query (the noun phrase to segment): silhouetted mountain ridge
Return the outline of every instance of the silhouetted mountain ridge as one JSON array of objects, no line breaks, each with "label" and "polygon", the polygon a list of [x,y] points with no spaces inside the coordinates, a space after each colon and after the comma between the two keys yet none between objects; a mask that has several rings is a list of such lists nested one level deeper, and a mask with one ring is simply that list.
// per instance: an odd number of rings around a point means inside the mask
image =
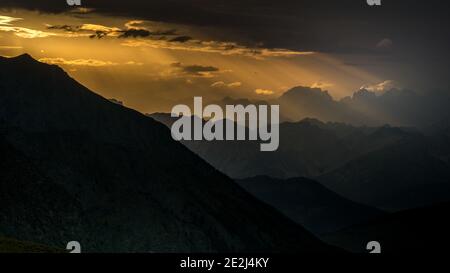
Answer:
[{"label": "silhouetted mountain ridge", "polygon": [[[259,150],[258,141],[182,141],[182,143],[224,173],[234,178],[243,178],[261,175],[266,175],[279,178],[300,177],[313,177],[321,175],[343,165],[347,162],[369,152],[394,143],[402,138],[413,137],[416,133],[402,128],[384,127],[356,127],[348,124],[332,122],[325,123],[316,119],[308,118],[298,122],[284,122],[280,124],[280,145],[278,151],[262,154]],[[171,118],[169,114],[158,113],[150,116],[169,127],[177,118]]]},{"label": "silhouetted mountain ridge", "polygon": [[[270,207],[258,201],[179,143],[172,140],[169,130],[163,125],[135,111],[113,103],[93,93],[72,79],[61,68],[40,63],[25,55],[10,59],[0,58],[0,121],[2,132],[1,142],[6,152],[1,171],[9,173],[9,178],[1,181],[2,194],[10,197],[2,200],[4,206],[0,214],[0,234],[18,239],[38,242],[60,247],[73,240],[79,241],[85,251],[128,252],[140,251],[185,252],[246,251],[255,252],[300,252],[333,251],[309,233]],[[46,188],[36,187],[44,182],[38,181],[45,181]]]}]

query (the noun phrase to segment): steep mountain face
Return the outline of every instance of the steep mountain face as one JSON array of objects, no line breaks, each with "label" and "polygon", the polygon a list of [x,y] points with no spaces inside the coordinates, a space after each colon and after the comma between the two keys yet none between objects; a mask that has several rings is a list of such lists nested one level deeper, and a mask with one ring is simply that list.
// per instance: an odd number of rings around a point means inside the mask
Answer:
[{"label": "steep mountain face", "polygon": [[[80,217],[81,205],[60,185],[54,183],[50,180],[35,166],[33,162],[4,139],[5,132],[2,129],[0,139],[0,153],[1,157],[0,166],[1,179],[0,188],[0,205],[1,209],[0,218],[0,229],[2,234],[7,235],[20,234],[22,239],[28,239],[45,242],[56,242],[60,236],[69,236],[73,230],[79,229],[78,220]],[[55,232],[52,233],[42,230],[50,226]],[[65,245],[58,245],[62,248]]]},{"label": "steep mountain face", "polygon": [[265,176],[259,176],[251,178],[236,181],[238,184],[261,200],[273,206],[286,215],[312,232],[318,235],[335,231],[359,223],[364,223],[384,215],[382,211],[350,201],[340,196],[329,190],[317,182],[306,178],[276,179]]},{"label": "steep mountain face", "polygon": [[421,208],[390,214],[365,224],[357,225],[323,236],[326,241],[354,252],[363,252],[367,253],[366,244],[371,241],[377,241],[381,244],[381,253],[402,255],[409,254],[428,254],[432,253],[441,254],[447,252],[450,241],[450,237],[448,231],[450,227],[449,221],[443,220],[443,216],[450,212],[450,203],[443,203],[428,207]]},{"label": "steep mountain face", "polygon": [[423,206],[450,200],[450,165],[433,151],[432,144],[442,146],[435,142],[430,142],[424,138],[416,138],[403,140],[366,154],[318,178],[320,182],[332,190],[352,200],[372,206],[394,211]]},{"label": "steep mountain face", "polygon": [[1,190],[0,235],[64,248],[68,241],[79,241],[85,251],[123,252],[146,251],[168,252],[211,251],[325,252],[335,250],[322,243],[305,230],[263,203],[258,201],[179,143],[173,141],[167,127],[136,112],[109,101],[93,93],[72,79],[60,68],[39,63],[26,54],[15,58],[0,58],[0,117],[2,158],[0,186]]}]

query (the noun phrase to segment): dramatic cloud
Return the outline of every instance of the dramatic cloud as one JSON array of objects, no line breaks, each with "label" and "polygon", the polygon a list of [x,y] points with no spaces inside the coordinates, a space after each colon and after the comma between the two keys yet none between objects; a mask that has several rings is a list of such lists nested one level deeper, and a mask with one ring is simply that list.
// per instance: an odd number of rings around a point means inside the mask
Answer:
[{"label": "dramatic cloud", "polygon": [[363,89],[374,92],[378,94],[381,94],[385,92],[389,91],[393,89],[400,89],[401,87],[394,81],[390,80],[386,80],[386,81],[376,84],[362,86],[361,89]]},{"label": "dramatic cloud", "polygon": [[[230,81],[243,81],[247,90],[239,90],[242,96],[258,97],[254,89],[261,87],[279,92],[282,85],[287,87],[299,84],[328,89],[330,82],[335,85],[328,90],[334,95],[342,97],[366,84],[372,90],[383,88],[375,85],[383,79],[394,79],[406,85],[420,89],[432,86],[449,88],[450,79],[447,75],[450,68],[448,61],[450,42],[445,26],[450,21],[442,0],[431,0],[426,4],[405,0],[389,1],[380,8],[368,7],[364,1],[348,0],[337,1],[313,0],[270,0],[248,1],[226,0],[198,0],[194,1],[176,0],[129,1],[107,0],[83,0],[83,11],[68,7],[64,1],[44,0],[37,1],[23,0],[1,0],[0,6],[9,18],[1,17],[1,28],[8,27],[9,34],[1,34],[5,45],[22,45],[25,51],[30,51],[39,57],[60,56],[68,60],[83,58],[101,58],[121,63],[124,57],[132,59],[138,56],[150,64],[150,58],[163,68],[150,71],[145,65],[147,78],[159,74],[183,78],[175,80],[184,88],[189,77],[205,77],[217,76],[220,72],[200,72],[191,74],[178,67],[170,67],[170,62],[196,63],[234,70],[228,77],[217,77],[214,81],[223,80],[225,85]],[[70,48],[71,39],[58,39],[53,37],[74,37],[73,46],[83,47],[83,50],[63,53],[55,49],[60,42]],[[23,37],[51,37],[35,41],[21,41],[19,34]],[[197,85],[200,81],[210,89],[211,80],[192,79]],[[42,29],[44,23],[58,24],[60,28]],[[164,87],[160,81],[158,88],[174,90],[174,86]],[[82,37],[101,38],[108,41],[89,40]],[[108,88],[102,86],[103,90],[115,90],[116,85]],[[233,89],[214,92],[232,93]],[[92,77],[79,73],[85,80]],[[92,80],[91,86],[100,85]],[[136,71],[130,68],[127,73]],[[29,30],[14,28],[23,27]],[[17,8],[30,9],[25,11]]]},{"label": "dramatic cloud", "polygon": [[82,59],[70,60],[66,60],[63,58],[42,58],[38,61],[50,64],[59,65],[80,66],[103,67],[101,66],[115,66],[119,64],[109,61],[104,61],[92,59]]},{"label": "dramatic cloud", "polygon": [[70,13],[75,14],[82,15],[94,12],[96,10],[92,8],[78,7],[76,8],[74,8],[69,11]]},{"label": "dramatic cloud", "polygon": [[[118,32],[123,33],[118,37],[121,38],[145,38],[151,36],[169,36],[176,35],[176,30],[170,29],[172,30],[162,30],[152,31],[147,28],[142,26],[145,22],[141,20],[134,20],[127,22],[125,25],[127,29],[125,30],[121,30]],[[161,38],[163,37],[158,37]]]},{"label": "dramatic cloud", "polygon": [[110,34],[114,36],[118,36],[117,32],[120,32],[121,30],[121,29],[114,27],[109,27],[101,25],[95,24],[84,24],[80,27],[79,28],[80,30],[93,31],[97,32],[97,31],[106,33]]},{"label": "dramatic cloud", "polygon": [[23,19],[6,16],[0,18],[0,31],[8,32],[12,32],[16,35],[23,38],[34,38],[57,37],[73,38],[86,37],[102,39],[100,38],[110,37],[124,39],[123,46],[134,47],[147,47],[159,49],[165,49],[209,53],[217,53],[223,55],[238,55],[260,59],[271,57],[291,57],[315,54],[311,51],[297,51],[277,48],[251,47],[240,44],[236,42],[229,42],[209,40],[208,41],[196,39],[187,35],[180,35],[173,29],[152,31],[145,25],[149,23],[141,20],[132,20],[125,23],[124,28],[112,27],[104,25],[88,23],[77,25],[70,25],[66,24],[56,25],[46,25],[46,29],[54,32],[37,30],[23,27],[13,26],[12,23]]},{"label": "dramatic cloud", "polygon": [[220,87],[226,87],[227,85],[226,83],[222,81],[217,81],[219,82],[213,82],[215,83],[211,84],[211,87],[219,88]]},{"label": "dramatic cloud", "polygon": [[126,65],[132,65],[141,66],[145,64],[141,62],[129,61],[124,64]]},{"label": "dramatic cloud", "polygon": [[[22,21],[22,18],[17,18],[6,16],[0,16],[0,32],[9,32],[19,37],[27,39],[41,38],[56,37],[63,37],[67,38],[76,37],[88,36],[89,35],[76,34],[82,27],[74,27],[66,25],[59,25],[53,26],[47,25],[47,30],[64,30],[68,33],[59,33],[44,31],[26,27],[14,26],[14,22]],[[86,27],[89,28],[89,26]]]},{"label": "dramatic cloud", "polygon": [[227,86],[231,88],[234,88],[242,86],[242,83],[240,82],[232,82],[234,83],[229,83]]},{"label": "dramatic cloud", "polygon": [[7,32],[11,32],[20,37],[25,38],[39,38],[48,37],[54,35],[54,34],[37,30],[30,29],[28,28],[11,26],[13,22],[24,20],[21,18],[17,18],[6,16],[0,16],[0,31]]},{"label": "dramatic cloud", "polygon": [[376,47],[382,49],[387,49],[392,47],[393,45],[393,41],[390,39],[386,38],[377,43]]},{"label": "dramatic cloud", "polygon": [[334,86],[334,84],[325,82],[318,81],[320,82],[316,82],[311,85],[311,88],[315,88],[324,89],[329,88]]},{"label": "dramatic cloud", "polygon": [[63,58],[40,58],[39,61],[42,62],[49,64],[57,65],[78,66],[100,67],[109,66],[127,65],[134,66],[140,66],[145,65],[141,62],[129,61],[121,64],[116,62],[99,60],[95,59],[81,59],[67,60]]},{"label": "dramatic cloud", "polygon": [[[339,45],[345,44],[354,45],[357,36],[357,46],[373,44],[373,35],[379,33],[391,33],[393,37],[404,32],[405,29],[413,29],[417,37],[434,35],[426,29],[433,29],[444,34],[445,28],[437,29],[443,25],[442,20],[448,22],[446,1],[437,0],[428,0],[426,7],[419,1],[401,0],[385,2],[382,8],[375,11],[373,7],[369,7],[364,0],[343,0],[339,1],[321,0],[280,0],[275,2],[271,0],[249,1],[219,0],[212,1],[208,0],[187,1],[183,0],[154,0],[150,1],[134,0],[121,1],[117,0],[83,0],[83,8],[77,8],[69,7],[64,1],[44,0],[37,1],[25,0],[2,0],[0,7],[13,8],[26,8],[32,10],[55,13],[80,12],[95,12],[102,15],[138,18],[144,20],[208,27],[224,30],[238,28],[243,37],[254,42],[262,42],[267,48],[286,48],[298,51],[333,51],[347,50]],[[443,36],[441,40],[449,40]]]},{"label": "dramatic cloud", "polygon": [[161,36],[171,36],[176,35],[176,31],[172,29],[168,30],[162,30],[152,31],[142,25],[145,21],[137,20],[133,20],[125,23],[125,28],[110,27],[102,25],[96,24],[84,24],[75,26],[69,25],[47,25],[47,29],[52,30],[60,30],[68,32],[73,34],[76,33],[86,33],[91,38],[117,37],[118,38],[146,38],[152,36],[159,36],[156,38],[160,39],[164,37]]},{"label": "dramatic cloud", "polygon": [[80,28],[80,26],[61,25],[47,25],[47,29],[52,30],[63,30],[69,32],[75,32],[79,30]]},{"label": "dramatic cloud", "polygon": [[12,46],[4,45],[0,45],[0,49],[21,49],[24,47],[18,46]]},{"label": "dramatic cloud", "polygon": [[271,95],[275,93],[271,90],[265,89],[256,89],[255,92],[256,94],[263,95]]},{"label": "dramatic cloud", "polygon": [[122,43],[123,46],[132,47],[146,47],[158,49],[165,49],[185,51],[208,53],[217,53],[223,55],[239,55],[259,59],[263,59],[267,57],[291,57],[314,54],[314,52],[302,52],[279,49],[251,48],[231,42],[208,41],[190,40],[183,43],[166,41],[164,40],[128,40]]},{"label": "dramatic cloud", "polygon": [[224,87],[232,88],[236,88],[242,86],[242,83],[240,82],[236,82],[228,83],[228,84],[222,81],[218,81],[211,84],[211,87],[216,88],[226,88]]},{"label": "dramatic cloud", "polygon": [[145,22],[141,20],[131,20],[133,21],[129,21],[124,25],[128,28],[126,29],[138,29],[136,30],[142,29],[146,29],[142,27],[142,24]]},{"label": "dramatic cloud", "polygon": [[127,40],[121,44],[128,47],[146,47],[158,49],[165,49],[197,52],[210,53],[217,53],[223,55],[240,55],[260,59],[268,57],[291,57],[314,54],[314,52],[308,51],[303,52],[284,49],[256,47],[250,47],[239,44],[235,42],[226,42],[210,40],[211,41],[204,41],[196,39],[190,36],[184,35],[172,37],[179,34],[174,29],[153,31],[143,25],[148,22],[140,20],[133,20],[125,23],[125,28],[110,27],[96,24],[84,24],[79,26],[61,25],[47,25],[47,29],[58,30],[65,31],[73,35],[76,33],[90,33],[86,34],[91,38],[115,37]]},{"label": "dramatic cloud", "polygon": [[23,20],[22,18],[17,18],[6,16],[0,16],[0,25],[4,25],[8,26],[11,25],[12,22]]},{"label": "dramatic cloud", "polygon": [[58,36],[57,35],[52,33],[26,28],[20,27],[0,26],[0,31],[7,32],[11,32],[15,34],[17,36],[23,38],[29,39],[38,38],[42,38],[54,36]]},{"label": "dramatic cloud", "polygon": [[220,69],[219,68],[211,66],[193,65],[184,65],[180,63],[174,63],[170,65],[182,74],[193,76],[202,77],[213,77],[215,72],[216,73],[220,71]]},{"label": "dramatic cloud", "polygon": [[130,29],[128,30],[122,31],[122,34],[118,37],[121,38],[127,38],[131,37],[135,38],[140,37],[144,38],[150,36],[151,34],[151,32],[147,30],[143,29]]},{"label": "dramatic cloud", "polygon": [[187,36],[179,36],[177,37],[176,37],[170,40],[172,42],[178,42],[182,43],[186,42],[193,39],[191,38],[193,37]]}]

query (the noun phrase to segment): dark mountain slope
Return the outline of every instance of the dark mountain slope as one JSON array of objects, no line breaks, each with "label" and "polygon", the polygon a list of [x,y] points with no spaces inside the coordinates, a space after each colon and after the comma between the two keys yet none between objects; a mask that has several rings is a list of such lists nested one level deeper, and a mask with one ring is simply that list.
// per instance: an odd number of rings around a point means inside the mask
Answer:
[{"label": "dark mountain slope", "polygon": [[378,210],[352,202],[334,193],[315,181],[304,178],[293,178],[284,180],[271,178],[264,176],[250,178],[241,180],[237,180],[238,184],[263,201],[273,206],[295,221],[316,234],[320,234],[335,231],[354,224],[366,222],[377,217],[381,217],[384,213]]},{"label": "dark mountain slope", "polygon": [[412,254],[416,255],[433,253],[440,254],[447,253],[450,241],[450,237],[448,232],[450,228],[450,222],[444,219],[450,212],[450,203],[443,203],[434,206],[409,210],[392,214],[386,216],[366,224],[353,226],[342,230],[338,232],[329,234],[322,237],[327,241],[351,251],[360,252],[366,252],[366,244],[371,241],[378,241],[381,245],[381,249],[382,253],[405,255],[406,254]]},{"label": "dark mountain slope", "polygon": [[405,139],[364,155],[318,178],[322,184],[341,195],[358,202],[388,210],[399,210],[430,205],[437,202],[450,201],[450,166],[432,151],[432,145],[426,139],[421,137],[412,139]]},{"label": "dark mountain slope", "polygon": [[45,245],[33,243],[32,242],[20,241],[8,238],[4,238],[0,237],[0,253],[65,253],[64,249],[53,248]]},{"label": "dark mountain slope", "polygon": [[[0,164],[1,181],[0,186],[0,205],[1,209],[0,218],[0,230],[5,234],[23,234],[22,238],[28,238],[40,241],[56,241],[60,235],[69,236],[73,230],[78,229],[78,223],[77,219],[80,218],[80,204],[75,199],[71,197],[63,187],[52,182],[42,174],[26,156],[6,142],[2,134],[0,137],[0,153],[1,157]],[[46,226],[51,226],[58,233],[46,233],[40,228]]]},{"label": "dark mountain slope", "polygon": [[[5,146],[31,169],[30,173],[20,171],[23,167],[7,161],[17,168],[8,167],[14,172],[1,181],[4,196],[12,196],[8,203],[15,216],[0,211],[0,219],[5,219],[0,227],[0,234],[21,240],[25,239],[55,246],[64,246],[68,241],[79,240],[85,251],[177,251],[268,251],[315,252],[330,251],[329,247],[323,244],[309,233],[268,206],[258,201],[225,176],[218,172],[179,143],[173,141],[166,127],[134,111],[113,103],[91,92],[69,77],[60,68],[39,63],[26,54],[12,59],[0,58],[0,118]],[[42,192],[36,188],[36,183],[48,180],[48,189]],[[47,208],[47,204],[58,204],[67,200],[67,206]],[[29,194],[23,197],[20,188],[29,187]],[[20,222],[8,221],[11,217],[19,218]],[[17,181],[23,181],[24,187],[19,187]],[[32,213],[27,213],[26,208],[32,209]],[[19,226],[27,226],[22,231]]]}]

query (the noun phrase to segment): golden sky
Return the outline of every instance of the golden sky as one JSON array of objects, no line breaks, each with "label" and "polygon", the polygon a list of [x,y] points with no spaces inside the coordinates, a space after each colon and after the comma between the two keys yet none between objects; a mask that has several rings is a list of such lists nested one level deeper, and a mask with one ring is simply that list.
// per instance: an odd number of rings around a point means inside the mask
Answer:
[{"label": "golden sky", "polygon": [[[168,112],[177,103],[191,101],[195,95],[202,95],[206,102],[219,100],[226,96],[235,98],[266,99],[274,98],[291,88],[298,85],[321,88],[329,91],[333,97],[338,98],[350,95],[364,85],[380,83],[387,80],[381,76],[349,64],[349,60],[343,60],[340,56],[314,51],[300,51],[271,48],[266,48],[262,45],[247,46],[230,37],[218,39],[208,29],[186,25],[173,24],[120,17],[109,17],[88,9],[77,9],[67,13],[51,14],[18,9],[12,10],[0,10],[0,56],[14,56],[24,53],[28,53],[40,61],[61,66],[67,73],[87,87],[105,97],[120,100],[127,106],[146,113],[162,111]],[[358,58],[350,61],[358,62]]]}]

